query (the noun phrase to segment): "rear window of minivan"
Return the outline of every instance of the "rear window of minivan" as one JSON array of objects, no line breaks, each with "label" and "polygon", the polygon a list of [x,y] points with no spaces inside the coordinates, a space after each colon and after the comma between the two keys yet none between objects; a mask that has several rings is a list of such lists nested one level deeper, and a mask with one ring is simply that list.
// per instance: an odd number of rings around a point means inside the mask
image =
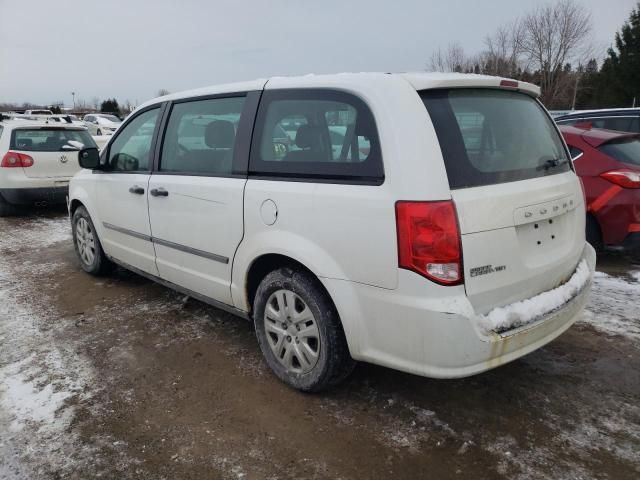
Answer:
[{"label": "rear window of minivan", "polygon": [[494,89],[438,89],[419,92],[432,120],[440,145],[451,189],[474,187],[530,179],[569,171],[571,166],[564,144],[551,119],[535,99],[523,93]]}]

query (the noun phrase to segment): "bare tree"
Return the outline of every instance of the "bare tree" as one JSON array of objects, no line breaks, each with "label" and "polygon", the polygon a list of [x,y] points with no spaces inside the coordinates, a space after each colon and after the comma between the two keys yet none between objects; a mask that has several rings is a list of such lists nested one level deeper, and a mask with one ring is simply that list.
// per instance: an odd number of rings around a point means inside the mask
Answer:
[{"label": "bare tree", "polygon": [[134,108],[129,99],[126,99],[124,103],[122,104],[121,109],[123,112],[123,113],[127,114],[131,113],[134,109]]},{"label": "bare tree", "polygon": [[93,107],[94,111],[98,111],[100,107],[101,101],[99,97],[95,96],[91,98],[91,106]]},{"label": "bare tree", "polygon": [[528,67],[526,60],[522,57],[525,32],[523,21],[515,20],[509,24],[499,27],[493,34],[486,37],[484,42],[486,49],[481,55],[484,74],[507,77],[517,77],[519,71],[525,71]]},{"label": "bare tree", "polygon": [[556,4],[539,7],[524,17],[522,21],[523,32],[522,50],[531,63],[532,67],[539,73],[542,92],[542,101],[549,106],[554,104],[563,99],[568,89],[567,81],[571,82],[566,66],[571,63],[585,62],[591,52],[589,39],[592,28],[590,14],[574,0],[561,0]]},{"label": "bare tree", "polygon": [[161,88],[163,89],[158,90],[157,95],[159,97],[167,95],[170,93],[167,89]]},{"label": "bare tree", "polygon": [[457,41],[448,45],[447,49],[444,52],[440,47],[432,53],[429,66],[431,71],[444,72],[461,72],[469,70],[470,66],[470,61],[465,55],[464,49],[462,47]]}]

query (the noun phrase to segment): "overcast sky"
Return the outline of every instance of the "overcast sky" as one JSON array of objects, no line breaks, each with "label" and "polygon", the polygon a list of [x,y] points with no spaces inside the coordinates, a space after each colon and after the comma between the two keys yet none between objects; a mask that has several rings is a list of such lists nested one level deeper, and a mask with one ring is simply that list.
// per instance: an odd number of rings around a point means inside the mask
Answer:
[{"label": "overcast sky", "polygon": [[[469,54],[481,51],[483,38],[497,27],[521,15],[528,9],[554,0],[339,0],[99,0],[0,0],[0,102],[72,103],[71,91],[88,102],[94,97],[112,97],[138,104],[155,96],[160,88],[176,91],[213,84],[286,74],[320,73],[350,71],[395,71],[424,70],[433,49],[458,41]],[[602,55],[638,0],[577,0],[593,13],[593,39]]]}]

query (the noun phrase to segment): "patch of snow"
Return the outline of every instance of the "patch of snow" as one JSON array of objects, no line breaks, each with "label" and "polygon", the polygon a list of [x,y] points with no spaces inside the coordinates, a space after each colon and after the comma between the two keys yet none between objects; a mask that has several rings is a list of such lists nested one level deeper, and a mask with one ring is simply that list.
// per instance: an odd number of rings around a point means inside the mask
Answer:
[{"label": "patch of snow", "polygon": [[[92,396],[88,386],[94,383],[94,375],[88,361],[76,353],[72,343],[60,344],[56,339],[60,318],[50,309],[47,299],[35,295],[30,275],[33,263],[21,261],[19,256],[7,255],[3,250],[19,245],[42,247],[69,239],[68,220],[38,219],[24,224],[34,224],[34,233],[21,224],[3,231],[0,237],[0,355],[0,443],[4,452],[12,456],[8,459],[0,459],[0,474],[5,469],[19,471],[23,478],[37,478],[36,474],[25,471],[42,466],[60,472],[71,471],[79,453],[89,447],[81,446],[76,434],[69,429],[75,413],[74,405]],[[37,267],[55,269],[55,264],[44,264]],[[26,464],[21,460],[26,456],[35,463]],[[86,460],[92,459],[92,455],[87,455]]]},{"label": "patch of snow", "polygon": [[46,218],[40,217],[27,222],[22,222],[19,224],[11,225],[10,228],[3,227],[0,237],[0,253],[2,250],[13,251],[24,246],[35,249],[40,248],[46,248],[60,242],[70,241],[71,237],[71,229],[69,220],[66,218]]},{"label": "patch of snow", "polygon": [[487,314],[476,317],[479,325],[485,332],[498,331],[518,327],[532,322],[562,306],[578,294],[585,286],[592,276],[590,269],[586,260],[582,260],[578,265],[572,277],[563,285],[530,298],[502,307],[495,308]]},{"label": "patch of snow", "polygon": [[[640,296],[640,283],[628,280],[623,277],[614,277],[602,272],[595,272],[593,288],[590,297],[590,301],[580,322],[591,324],[595,328],[607,334],[625,336],[636,341],[640,340],[640,316],[638,312],[638,300]],[[640,272],[632,272],[631,275],[637,282],[640,277]]]}]

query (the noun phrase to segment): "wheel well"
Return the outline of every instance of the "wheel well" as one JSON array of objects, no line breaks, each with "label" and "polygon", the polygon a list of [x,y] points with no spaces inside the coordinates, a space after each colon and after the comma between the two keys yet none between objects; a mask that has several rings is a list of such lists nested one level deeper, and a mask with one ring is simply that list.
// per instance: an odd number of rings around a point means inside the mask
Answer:
[{"label": "wheel well", "polygon": [[70,215],[72,218],[75,211],[76,211],[78,207],[83,206],[83,205],[80,200],[75,199],[71,201],[70,206]]},{"label": "wheel well", "polygon": [[[288,267],[300,270],[306,271],[316,279],[318,278],[313,272],[300,262],[284,255],[278,254],[266,254],[253,261],[247,274],[246,287],[247,300],[250,314],[252,312],[255,295],[259,285],[263,278],[269,273],[279,268]],[[331,297],[324,287],[324,285],[318,279],[318,283],[333,304]]]}]

